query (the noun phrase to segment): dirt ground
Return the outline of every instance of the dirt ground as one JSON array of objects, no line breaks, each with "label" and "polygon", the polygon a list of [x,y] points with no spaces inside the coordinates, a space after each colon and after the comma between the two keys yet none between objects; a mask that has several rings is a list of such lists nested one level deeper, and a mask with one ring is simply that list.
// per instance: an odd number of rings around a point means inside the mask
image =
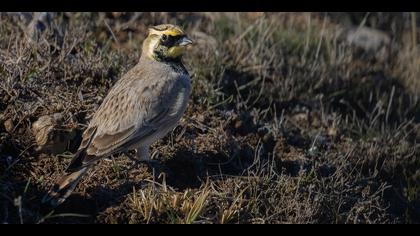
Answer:
[{"label": "dirt ground", "polygon": [[[0,13],[0,222],[5,223],[420,223],[420,117],[420,29],[419,14],[412,13],[188,13],[53,13],[35,22],[28,16]],[[193,94],[186,113],[176,128],[151,148],[160,165],[152,166],[132,162],[125,153],[102,160],[89,172],[66,202],[54,210],[41,205],[41,198],[64,169],[77,149],[84,129],[112,85],[137,62],[148,26],[163,23],[180,24],[196,43],[183,59],[192,77]]]}]

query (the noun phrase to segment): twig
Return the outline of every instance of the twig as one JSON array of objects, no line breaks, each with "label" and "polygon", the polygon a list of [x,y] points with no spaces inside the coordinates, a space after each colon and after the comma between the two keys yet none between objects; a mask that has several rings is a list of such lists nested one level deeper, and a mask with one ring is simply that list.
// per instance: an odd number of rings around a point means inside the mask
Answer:
[{"label": "twig", "polygon": [[386,115],[386,123],[388,123],[388,120],[389,116],[392,103],[395,91],[395,86],[392,86],[391,94],[390,97],[387,110]]},{"label": "twig", "polygon": [[110,32],[112,36],[116,43],[117,43],[118,47],[120,47],[120,44],[118,40],[113,32],[111,28],[105,19],[104,18],[104,23]]},{"label": "twig", "polygon": [[412,44],[413,48],[416,48],[417,42],[416,43],[417,39],[416,41],[417,34],[416,19],[416,14],[415,12],[411,12],[411,20],[412,36]]}]

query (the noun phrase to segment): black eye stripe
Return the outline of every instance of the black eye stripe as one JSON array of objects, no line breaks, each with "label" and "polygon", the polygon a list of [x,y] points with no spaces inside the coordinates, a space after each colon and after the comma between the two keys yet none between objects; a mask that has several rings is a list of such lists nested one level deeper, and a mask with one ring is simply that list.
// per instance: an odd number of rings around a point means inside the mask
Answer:
[{"label": "black eye stripe", "polygon": [[184,36],[180,35],[173,36],[169,35],[162,35],[161,40],[162,44],[166,46],[171,46],[175,44],[175,42],[176,42]]},{"label": "black eye stripe", "polygon": [[171,38],[175,41],[179,40],[182,36],[180,35],[176,35],[178,36],[170,36],[170,38]]}]

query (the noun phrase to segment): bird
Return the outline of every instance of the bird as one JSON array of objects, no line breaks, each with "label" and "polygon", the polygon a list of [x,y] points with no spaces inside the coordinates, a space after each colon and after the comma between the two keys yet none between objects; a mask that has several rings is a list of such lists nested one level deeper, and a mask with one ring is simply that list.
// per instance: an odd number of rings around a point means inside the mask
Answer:
[{"label": "bird", "polygon": [[92,167],[102,158],[132,150],[136,150],[136,160],[150,162],[149,146],[157,140],[164,137],[168,133],[175,128],[185,111],[190,98],[191,90],[191,78],[182,61],[182,57],[193,42],[179,26],[168,24],[162,24],[149,27],[147,36],[143,41],[141,54],[138,63],[119,79],[110,90],[93,116],[82,136],[82,140],[77,151],[64,172],[43,198],[42,203],[55,207],[64,202],[71,194],[83,176]]}]

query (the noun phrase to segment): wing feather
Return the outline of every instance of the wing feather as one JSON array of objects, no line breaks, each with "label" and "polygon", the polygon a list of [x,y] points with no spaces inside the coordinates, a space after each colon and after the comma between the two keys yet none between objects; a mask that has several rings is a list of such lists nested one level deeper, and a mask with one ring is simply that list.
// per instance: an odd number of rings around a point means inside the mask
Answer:
[{"label": "wing feather", "polygon": [[[167,79],[157,80],[131,79],[128,72],[128,79],[123,77],[113,88],[100,106],[92,119],[88,128],[84,134],[82,144],[90,140],[89,145],[85,146],[87,154],[84,158],[83,165],[91,163],[99,159],[103,156],[125,151],[129,147],[153,135],[161,129],[167,124],[176,123],[177,119],[173,110],[174,103],[178,102],[177,95],[179,90],[184,89],[185,83],[178,83],[176,79],[171,80]],[[97,132],[90,132],[94,130]]]}]

